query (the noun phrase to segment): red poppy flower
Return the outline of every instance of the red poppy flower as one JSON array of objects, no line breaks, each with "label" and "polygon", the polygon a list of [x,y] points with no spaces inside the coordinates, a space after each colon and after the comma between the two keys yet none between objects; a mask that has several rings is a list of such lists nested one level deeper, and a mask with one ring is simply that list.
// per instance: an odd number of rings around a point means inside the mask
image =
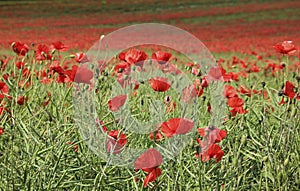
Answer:
[{"label": "red poppy flower", "polygon": [[274,76],[275,76],[275,72],[276,72],[283,69],[283,67],[284,69],[283,64],[281,64],[269,63],[265,69],[265,71],[268,71],[270,68],[272,71],[271,75]]},{"label": "red poppy flower", "polygon": [[114,72],[117,73],[129,73],[124,71],[129,71],[130,67],[130,64],[126,62],[120,62],[116,64],[114,68]]},{"label": "red poppy flower", "polygon": [[209,83],[206,77],[205,76],[203,77],[202,78],[201,86],[204,88],[207,88]]},{"label": "red poppy flower", "polygon": [[150,140],[154,140],[154,135],[155,137],[155,141],[158,142],[162,140],[163,139],[163,135],[158,131],[154,132],[152,132],[149,134],[149,138]]},{"label": "red poppy flower", "polygon": [[238,73],[228,72],[230,73],[225,74],[227,73],[223,73],[223,78],[225,82],[239,81],[239,77]]},{"label": "red poppy flower", "polygon": [[127,95],[119,95],[115,97],[108,101],[108,103],[110,110],[114,112],[118,111],[121,106],[123,106],[126,101],[127,97]]},{"label": "red poppy flower", "polygon": [[127,51],[128,52],[122,53],[120,54],[119,57],[121,60],[125,61],[130,64],[134,64],[145,60],[147,59],[147,54],[145,52],[138,50],[134,48],[131,49]]},{"label": "red poppy flower", "polygon": [[12,47],[13,51],[19,55],[24,56],[25,56],[25,55],[29,50],[29,48],[27,44],[19,42],[14,42],[13,44],[12,42]]},{"label": "red poppy flower", "polygon": [[201,137],[205,137],[207,141],[207,142],[209,145],[212,144],[217,143],[224,139],[227,135],[227,132],[224,130],[219,129],[216,127],[209,127],[207,128],[200,128],[199,127],[198,132]]},{"label": "red poppy flower", "polygon": [[24,105],[25,97],[23,96],[19,96],[17,100],[17,103],[20,105]]},{"label": "red poppy flower", "polygon": [[108,153],[119,154],[121,152],[127,141],[126,135],[124,133],[120,133],[120,136],[119,134],[119,130],[112,130],[108,133],[108,137],[106,143],[106,149]]},{"label": "red poppy flower", "polygon": [[9,90],[9,89],[6,83],[1,81],[0,82],[0,93],[8,94]]},{"label": "red poppy flower", "polygon": [[161,156],[160,152],[153,148],[150,148],[142,154],[137,158],[134,164],[135,169],[139,170],[140,169],[144,169],[156,167],[160,165],[161,165],[162,161],[162,154]]},{"label": "red poppy flower", "polygon": [[188,102],[192,99],[197,96],[198,97],[200,97],[203,93],[204,91],[201,84],[199,79],[196,79],[193,84],[193,85],[188,86],[185,88],[184,88],[181,96],[181,100],[187,103]]},{"label": "red poppy flower", "polygon": [[[213,158],[215,158],[217,163],[221,160],[224,155],[224,151],[222,150],[221,149],[219,145],[217,144],[212,144],[212,146],[211,144],[207,150],[202,150],[201,153],[196,153],[196,157],[201,158],[202,162],[205,162]],[[201,146],[201,143],[200,144]]]},{"label": "red poppy flower", "polygon": [[296,48],[294,44],[293,45],[293,41],[284,41],[280,43],[278,43],[272,47],[274,47],[274,48],[278,53],[291,55],[295,53],[296,52]]},{"label": "red poppy flower", "polygon": [[169,87],[170,89],[171,84],[169,83],[167,78],[159,77],[155,77],[157,78],[151,78],[149,81],[150,86],[151,86],[154,91],[163,92],[168,91]]},{"label": "red poppy flower", "polygon": [[169,138],[175,135],[181,134],[185,134],[187,133],[193,128],[194,124],[192,120],[183,118],[173,118],[166,122],[163,122],[161,126],[161,129],[165,136],[169,137]]},{"label": "red poppy flower", "polygon": [[255,64],[257,63],[253,64],[250,70],[250,71],[255,73],[260,71],[260,68]]},{"label": "red poppy flower", "polygon": [[5,108],[0,106],[0,116],[1,116],[3,111]]},{"label": "red poppy flower", "polygon": [[1,126],[0,129],[0,137],[4,132],[4,130]]},{"label": "red poppy flower", "polygon": [[53,61],[52,65],[50,66],[50,70],[51,70],[59,74],[60,75],[64,75],[65,73],[64,69],[61,67],[59,62],[57,61]]},{"label": "red poppy flower", "polygon": [[64,45],[61,41],[57,41],[53,43],[52,42],[51,46],[50,46],[52,50],[55,49],[59,51],[63,51],[62,52],[67,50],[68,47]]},{"label": "red poppy flower", "polygon": [[223,95],[227,98],[237,97],[237,93],[234,87],[231,86],[226,84],[224,87],[224,90]]},{"label": "red poppy flower", "polygon": [[98,127],[100,131],[104,133],[105,132],[107,132],[108,128],[105,126],[103,121],[99,119],[96,119],[95,122],[96,122],[96,126]]},{"label": "red poppy flower", "polygon": [[208,82],[213,81],[223,80],[223,75],[227,72],[221,67],[214,67],[210,68],[210,69],[206,77],[206,79]]},{"label": "red poppy flower", "polygon": [[16,61],[16,66],[19,70],[20,69],[24,67],[26,63],[24,62],[18,61],[17,63]]},{"label": "red poppy flower", "polygon": [[252,94],[256,94],[259,92],[255,90],[251,90],[247,89],[245,85],[240,85],[238,91],[242,94],[247,95],[245,96],[251,97]]},{"label": "red poppy flower", "polygon": [[144,187],[147,187],[149,182],[152,182],[156,180],[156,178],[160,176],[161,175],[161,171],[158,167],[162,162],[162,156],[156,149],[152,148],[150,148],[142,154],[137,158],[134,164],[135,169],[138,170],[143,170],[144,172],[148,172],[148,173],[144,181]]},{"label": "red poppy flower", "polygon": [[158,51],[152,54],[152,59],[157,61],[168,62],[169,60],[172,56],[172,54],[164,51]]},{"label": "red poppy flower", "polygon": [[296,94],[294,90],[295,86],[289,81],[287,81],[285,85],[283,90],[284,94],[285,95],[289,97],[291,99],[293,99],[294,98]]},{"label": "red poppy flower", "polygon": [[[74,82],[78,83],[82,83],[91,84],[91,80],[93,77],[93,73],[92,71],[88,69],[86,65],[82,65],[78,67],[77,68],[74,80]],[[75,71],[76,66],[75,64],[72,68],[73,70],[73,67]]]},{"label": "red poppy flower", "polygon": [[76,62],[81,63],[83,63],[88,62],[88,58],[86,54],[82,52],[77,52],[79,53],[75,53],[75,58]]},{"label": "red poppy flower", "polygon": [[228,106],[233,108],[242,107],[243,107],[244,102],[243,99],[242,99],[238,97],[230,97],[227,101]]},{"label": "red poppy flower", "polygon": [[227,100],[227,102],[228,106],[232,108],[233,109],[229,111],[231,112],[233,117],[237,114],[235,113],[244,114],[249,112],[243,108],[244,103],[243,99],[242,99],[238,97],[232,97]]},{"label": "red poppy flower", "polygon": [[49,53],[49,49],[46,45],[42,44],[41,44],[37,46],[39,47],[38,48],[35,52],[35,56],[37,60],[46,60],[46,59],[50,60],[52,57],[51,53],[50,55]]}]

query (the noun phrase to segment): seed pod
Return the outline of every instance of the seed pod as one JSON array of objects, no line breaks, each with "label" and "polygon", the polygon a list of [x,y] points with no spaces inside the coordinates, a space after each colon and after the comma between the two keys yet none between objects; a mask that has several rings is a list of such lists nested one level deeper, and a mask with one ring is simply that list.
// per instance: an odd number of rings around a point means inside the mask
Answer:
[{"label": "seed pod", "polygon": [[262,158],[262,161],[265,162],[268,160],[268,156],[266,156]]},{"label": "seed pod", "polygon": [[289,158],[286,158],[284,162],[284,166],[287,166],[289,162]]},{"label": "seed pod", "polygon": [[241,139],[241,144],[244,145],[245,144],[247,140],[247,136],[245,135],[243,135]]}]

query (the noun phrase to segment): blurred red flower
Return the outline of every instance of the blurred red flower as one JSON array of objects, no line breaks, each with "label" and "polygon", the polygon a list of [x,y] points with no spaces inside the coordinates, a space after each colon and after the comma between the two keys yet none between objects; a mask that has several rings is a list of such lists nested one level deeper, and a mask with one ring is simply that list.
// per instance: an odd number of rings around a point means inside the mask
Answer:
[{"label": "blurred red flower", "polygon": [[169,138],[175,135],[181,134],[185,134],[187,133],[193,128],[194,124],[192,120],[183,118],[173,118],[168,121],[162,123],[161,128],[161,129],[165,136],[169,137]]},{"label": "blurred red flower", "polygon": [[284,41],[279,43],[278,43],[273,46],[274,48],[278,53],[291,55],[295,53],[296,52],[296,48],[293,42],[294,41]]},{"label": "blurred red flower", "polygon": [[294,98],[296,94],[294,90],[295,88],[295,87],[290,81],[286,81],[286,83],[283,89],[284,95],[285,95],[291,99],[292,99]]},{"label": "blurred red flower", "polygon": [[108,101],[108,103],[110,110],[114,112],[118,111],[121,106],[123,106],[126,101],[127,97],[127,95],[119,95],[115,97]]},{"label": "blurred red flower", "polygon": [[220,142],[222,140],[227,136],[227,132],[224,130],[222,130],[212,126],[213,127],[203,128],[199,128],[198,131],[199,135],[206,138],[207,142],[208,145]]},{"label": "blurred red flower", "polygon": [[155,77],[157,78],[151,78],[149,81],[150,86],[151,86],[154,91],[163,92],[168,91],[169,87],[170,89],[171,84],[169,83],[167,78],[159,77]]},{"label": "blurred red flower", "polygon": [[134,48],[131,49],[126,52],[123,52],[119,54],[119,59],[120,59],[127,62],[127,63],[132,64],[133,64],[143,61],[147,59],[147,54],[144,52],[140,50],[138,50]]},{"label": "blurred red flower", "polygon": [[7,95],[9,91],[9,89],[6,83],[1,81],[0,82],[0,100],[4,98],[6,94]]},{"label": "blurred red flower", "polygon": [[238,96],[236,91],[235,88],[227,84],[224,86],[224,90],[223,95],[227,98],[237,97]]},{"label": "blurred red flower", "polygon": [[4,130],[1,126],[0,129],[0,137],[4,132]]},{"label": "blurred red flower", "polygon": [[152,54],[152,59],[157,61],[159,62],[163,61],[161,62],[168,62],[169,60],[172,56],[172,54],[164,51],[158,51]]},{"label": "blurred red flower", "polygon": [[78,67],[79,66],[75,65],[72,68],[73,73],[75,73],[75,75],[74,82],[81,83],[91,84],[91,80],[93,77],[93,72],[89,69],[88,69],[86,65],[82,65]]},{"label": "blurred red flower", "polygon": [[[203,150],[199,153],[196,153],[196,157],[202,160],[202,162],[205,162],[213,158],[215,158],[217,163],[221,160],[224,155],[224,151],[222,150],[221,149],[219,145],[217,144],[212,144],[212,146],[211,144],[207,150]],[[197,141],[199,144],[201,148],[202,141],[198,139]]]},{"label": "blurred red flower", "polygon": [[161,171],[160,168],[157,167],[160,166],[162,162],[162,155],[156,149],[152,148],[150,148],[142,154],[137,158],[134,164],[135,169],[138,170],[143,170],[143,171],[148,173],[144,181],[144,187],[147,187],[149,182],[152,182],[156,180],[156,178],[160,176],[161,175]]},{"label": "blurred red flower", "polygon": [[86,54],[82,52],[77,52],[79,53],[75,53],[75,56],[74,54],[76,62],[81,63],[83,63],[88,62],[88,58]]},{"label": "blurred red flower", "polygon": [[53,42],[50,47],[52,50],[55,49],[59,51],[63,51],[62,52],[67,50],[68,48],[68,47],[64,45],[61,41],[55,41],[57,42]]},{"label": "blurred red flower", "polygon": [[52,56],[49,52],[49,48],[45,45],[44,44],[40,44],[35,52],[35,56],[37,60],[46,60],[46,59],[50,60],[52,57]]},{"label": "blurred red flower", "polygon": [[20,105],[24,105],[25,97],[23,96],[19,96],[17,100],[17,103]]},{"label": "blurred red flower", "polygon": [[27,44],[19,42],[14,42],[13,44],[12,42],[12,47],[13,51],[19,55],[24,56],[25,56],[25,55],[29,50],[29,48]]}]

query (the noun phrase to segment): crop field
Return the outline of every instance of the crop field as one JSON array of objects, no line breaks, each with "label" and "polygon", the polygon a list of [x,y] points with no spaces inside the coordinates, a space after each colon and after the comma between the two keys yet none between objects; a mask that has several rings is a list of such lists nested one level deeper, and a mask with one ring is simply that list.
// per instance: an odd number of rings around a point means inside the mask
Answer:
[{"label": "crop field", "polygon": [[[229,1],[209,0],[157,1],[150,0],[108,1],[39,1],[0,1],[0,190],[6,191],[15,190],[129,190],[179,190],[279,190],[300,190],[300,35],[300,1]],[[146,40],[153,43],[137,44]]]}]

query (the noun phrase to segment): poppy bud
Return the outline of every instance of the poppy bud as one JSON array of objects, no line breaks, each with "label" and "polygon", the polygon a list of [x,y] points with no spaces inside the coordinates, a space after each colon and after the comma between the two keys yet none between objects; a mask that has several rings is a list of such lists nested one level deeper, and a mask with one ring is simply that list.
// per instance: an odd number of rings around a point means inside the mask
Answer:
[{"label": "poppy bud", "polygon": [[170,96],[165,96],[164,102],[165,104],[169,103],[171,99]]},{"label": "poppy bud", "polygon": [[296,116],[297,110],[296,108],[293,108],[291,114],[292,117]]},{"label": "poppy bud", "polygon": [[278,96],[283,96],[284,92],[282,90],[278,92]]},{"label": "poppy bud", "polygon": [[225,166],[223,165],[221,165],[221,170],[224,170],[225,168]]},{"label": "poppy bud", "polygon": [[246,135],[243,135],[241,139],[241,144],[244,145],[247,139]]},{"label": "poppy bud", "polygon": [[262,161],[265,162],[268,160],[268,156],[266,156],[262,158]]},{"label": "poppy bud", "polygon": [[284,166],[287,166],[289,162],[289,158],[286,158],[284,162]]}]

